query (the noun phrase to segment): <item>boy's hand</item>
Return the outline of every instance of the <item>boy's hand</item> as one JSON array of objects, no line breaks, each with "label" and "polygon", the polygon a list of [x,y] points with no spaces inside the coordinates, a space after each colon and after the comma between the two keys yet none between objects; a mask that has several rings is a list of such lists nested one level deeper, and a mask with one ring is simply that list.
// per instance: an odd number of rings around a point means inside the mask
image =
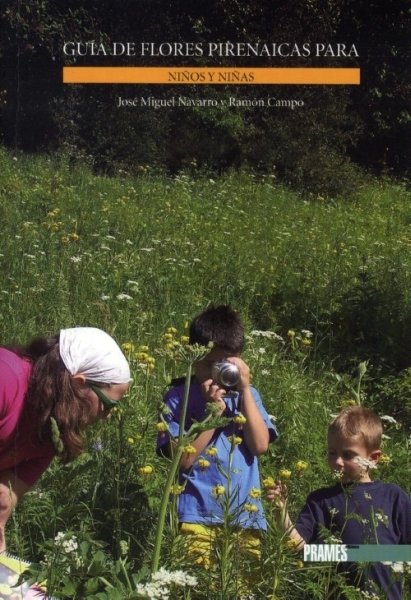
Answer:
[{"label": "boy's hand", "polygon": [[201,386],[204,399],[208,402],[216,405],[219,409],[217,413],[218,415],[222,415],[226,408],[225,402],[223,398],[227,393],[225,389],[220,387],[211,379],[207,379],[206,381],[202,382]]},{"label": "boy's hand", "polygon": [[274,507],[281,510],[285,507],[286,503],[288,490],[287,491],[287,486],[280,481],[276,481],[274,485],[267,490],[267,500],[273,503]]},{"label": "boy's hand", "polygon": [[242,391],[250,385],[250,371],[248,365],[239,357],[228,357],[227,361],[237,366],[240,372],[240,380],[236,386],[235,386],[238,391]]}]

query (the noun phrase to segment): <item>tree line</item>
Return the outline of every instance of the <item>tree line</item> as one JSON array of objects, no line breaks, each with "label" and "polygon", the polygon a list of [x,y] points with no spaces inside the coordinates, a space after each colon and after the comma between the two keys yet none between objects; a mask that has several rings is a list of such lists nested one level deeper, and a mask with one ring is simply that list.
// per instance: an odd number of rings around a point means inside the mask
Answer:
[{"label": "tree line", "polygon": [[[1,136],[3,144],[14,149],[32,152],[65,152],[73,160],[87,160],[96,171],[110,173],[123,169],[133,173],[146,166],[174,173],[194,166],[215,171],[243,167],[270,173],[285,183],[319,194],[337,194],[356,186],[362,169],[377,173],[386,172],[402,178],[409,175],[410,155],[410,93],[407,71],[410,62],[409,33],[410,5],[404,0],[325,0],[304,2],[263,0],[257,3],[241,3],[237,0],[210,0],[206,5],[185,0],[102,0],[98,3],[56,0],[3,0],[0,17],[2,35],[0,43],[2,81],[0,87]],[[101,60],[101,56],[74,57],[62,54],[63,43],[69,40],[79,42],[91,40],[98,44],[129,41],[159,45],[165,42],[193,44],[193,48],[227,43],[259,46],[275,43],[303,48],[320,43],[354,45],[360,56],[323,58],[314,55],[258,56],[251,66],[357,66],[361,68],[361,86],[144,86],[62,85],[61,73],[63,64],[176,65],[176,57],[159,58],[148,53],[136,63],[125,57],[117,57],[115,63]],[[118,97],[155,97],[161,100],[183,94],[193,99],[190,106],[168,107],[156,110],[146,105],[117,109]],[[205,66],[211,59],[198,52],[194,55],[178,57],[178,66]],[[250,56],[225,57],[211,58],[219,66],[250,66]],[[262,110],[251,103],[256,98],[274,97],[281,107]],[[280,104],[291,99],[299,100],[303,106],[292,110]],[[206,88],[206,97],[217,104],[205,107],[194,100],[204,98]]]}]

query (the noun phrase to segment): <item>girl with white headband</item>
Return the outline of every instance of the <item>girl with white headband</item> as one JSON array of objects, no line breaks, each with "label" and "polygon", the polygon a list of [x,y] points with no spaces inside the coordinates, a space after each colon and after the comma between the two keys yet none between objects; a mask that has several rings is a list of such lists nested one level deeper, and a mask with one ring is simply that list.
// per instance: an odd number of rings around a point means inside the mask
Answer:
[{"label": "girl with white headband", "polygon": [[77,457],[83,450],[83,431],[86,426],[107,415],[109,410],[126,394],[130,380],[130,371],[126,358],[113,338],[100,329],[89,327],[62,329],[59,334],[52,337],[38,338],[25,347],[19,348],[0,347],[0,553],[6,549],[4,529],[13,508],[22,495],[28,491],[46,469],[57,453],[65,464]]}]

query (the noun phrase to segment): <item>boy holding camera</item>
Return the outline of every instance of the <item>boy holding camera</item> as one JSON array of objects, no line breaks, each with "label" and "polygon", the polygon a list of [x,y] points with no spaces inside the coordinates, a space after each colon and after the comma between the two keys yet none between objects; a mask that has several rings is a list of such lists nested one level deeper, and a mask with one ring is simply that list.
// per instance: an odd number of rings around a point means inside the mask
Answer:
[{"label": "boy holding camera", "polygon": [[[184,550],[195,562],[207,568],[216,564],[216,552],[225,526],[229,520],[230,531],[238,531],[238,547],[249,557],[259,558],[260,531],[267,529],[262,507],[257,456],[267,451],[269,443],[275,440],[278,434],[262,404],[259,394],[250,384],[250,374],[248,366],[240,357],[244,344],[244,329],[238,314],[228,306],[223,305],[209,308],[195,318],[190,325],[190,343],[206,346],[213,341],[213,346],[209,353],[194,365],[195,374],[190,384],[187,413],[184,427],[187,432],[193,423],[203,421],[207,415],[207,403],[215,404],[215,413],[229,420],[226,425],[201,432],[183,455],[180,464],[180,482],[184,489],[178,497],[178,512],[180,540],[184,541]],[[166,394],[164,400],[168,412],[165,416],[170,432],[158,436],[158,450],[164,454],[169,452],[172,436],[177,438],[184,392],[184,378],[172,382],[173,386]]]}]

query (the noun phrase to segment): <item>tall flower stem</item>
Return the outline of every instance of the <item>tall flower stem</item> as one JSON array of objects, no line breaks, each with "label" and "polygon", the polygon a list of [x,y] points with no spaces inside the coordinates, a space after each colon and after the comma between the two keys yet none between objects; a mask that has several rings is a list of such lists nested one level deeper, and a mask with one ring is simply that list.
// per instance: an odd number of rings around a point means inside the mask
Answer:
[{"label": "tall flower stem", "polygon": [[151,566],[151,573],[158,571],[159,565],[162,539],[165,521],[171,488],[174,482],[175,478],[183,451],[184,434],[184,430],[187,411],[188,400],[192,369],[192,363],[188,364],[187,376],[185,382],[183,401],[179,427],[179,434],[176,447],[173,456],[161,501],[153,554]]}]

